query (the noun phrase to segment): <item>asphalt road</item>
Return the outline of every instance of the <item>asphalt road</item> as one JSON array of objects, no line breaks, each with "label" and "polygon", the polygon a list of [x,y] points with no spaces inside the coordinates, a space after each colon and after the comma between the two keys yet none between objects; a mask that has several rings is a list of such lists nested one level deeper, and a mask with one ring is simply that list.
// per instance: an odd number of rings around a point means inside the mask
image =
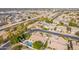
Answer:
[{"label": "asphalt road", "polygon": [[7,41],[7,42],[0,46],[0,50],[7,50],[7,49],[10,45],[10,41]]},{"label": "asphalt road", "polygon": [[[46,30],[38,29],[30,29],[32,30],[28,30],[28,31],[24,33],[30,33],[31,34],[33,32],[38,32],[36,31],[43,32],[55,35],[59,36],[63,35],[62,36],[71,38],[77,40],[79,40],[79,37],[74,35],[67,34],[57,33],[59,32],[54,32]],[[5,48],[3,47],[9,47],[9,41],[7,42],[0,47],[0,51],[1,49],[5,50]],[[6,49],[7,49],[8,48],[6,48]]]},{"label": "asphalt road", "polygon": [[62,36],[71,38],[77,40],[79,40],[79,36],[67,34],[58,33],[58,32],[45,30],[39,29],[30,29],[32,30],[27,30],[29,31],[24,33],[30,33],[38,31],[47,33],[59,36],[62,35]]}]

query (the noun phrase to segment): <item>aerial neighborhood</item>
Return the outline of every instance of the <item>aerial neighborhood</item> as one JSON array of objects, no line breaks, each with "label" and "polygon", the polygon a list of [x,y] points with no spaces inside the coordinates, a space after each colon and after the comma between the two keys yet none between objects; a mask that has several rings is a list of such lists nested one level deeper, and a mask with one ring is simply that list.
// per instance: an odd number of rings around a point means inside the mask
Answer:
[{"label": "aerial neighborhood", "polygon": [[4,8],[5,9],[0,9],[0,50],[79,50],[79,9],[64,9],[58,8],[60,9],[54,8],[34,8],[18,9],[20,8],[16,9],[17,8],[12,9],[8,9]]}]

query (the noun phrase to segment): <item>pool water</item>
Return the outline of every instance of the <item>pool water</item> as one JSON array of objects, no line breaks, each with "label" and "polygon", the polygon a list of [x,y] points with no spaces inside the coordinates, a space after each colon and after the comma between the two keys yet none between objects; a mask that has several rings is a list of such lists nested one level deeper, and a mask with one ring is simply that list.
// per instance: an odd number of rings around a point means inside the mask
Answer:
[{"label": "pool water", "polygon": [[25,44],[31,47],[32,47],[32,42],[28,41],[26,41]]}]

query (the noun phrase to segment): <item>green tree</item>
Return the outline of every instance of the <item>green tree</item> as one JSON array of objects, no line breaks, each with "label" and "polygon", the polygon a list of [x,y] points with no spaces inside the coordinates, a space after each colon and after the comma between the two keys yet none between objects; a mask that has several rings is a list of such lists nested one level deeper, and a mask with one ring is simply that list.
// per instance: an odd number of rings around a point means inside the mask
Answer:
[{"label": "green tree", "polygon": [[41,17],[43,18],[39,18],[40,21],[44,21],[48,23],[53,23],[53,19],[47,18]]},{"label": "green tree", "polygon": [[77,25],[76,20],[72,19],[69,23],[69,26],[77,27]]},{"label": "green tree", "polygon": [[23,36],[22,37],[25,39],[29,39],[31,35],[32,34],[26,33],[21,35]]},{"label": "green tree", "polygon": [[45,22],[49,23],[53,23],[53,19],[46,18],[48,19],[45,20]]},{"label": "green tree", "polygon": [[45,27],[43,27],[43,30],[49,30],[49,28]]},{"label": "green tree", "polygon": [[4,41],[2,36],[0,36],[0,43],[1,45]]},{"label": "green tree", "polygon": [[8,38],[10,41],[11,45],[14,44],[18,43],[19,41],[17,38],[17,36],[13,34],[13,33],[9,31],[8,34]]},{"label": "green tree", "polygon": [[71,27],[67,26],[67,32],[71,32]]},{"label": "green tree", "polygon": [[59,26],[64,26],[64,23],[60,21]]},{"label": "green tree", "polygon": [[25,29],[25,28],[24,24],[21,24],[17,26],[16,32],[18,32],[20,34],[24,33]]},{"label": "green tree", "polygon": [[43,43],[40,41],[35,41],[33,44],[33,48],[40,50],[43,46]]}]

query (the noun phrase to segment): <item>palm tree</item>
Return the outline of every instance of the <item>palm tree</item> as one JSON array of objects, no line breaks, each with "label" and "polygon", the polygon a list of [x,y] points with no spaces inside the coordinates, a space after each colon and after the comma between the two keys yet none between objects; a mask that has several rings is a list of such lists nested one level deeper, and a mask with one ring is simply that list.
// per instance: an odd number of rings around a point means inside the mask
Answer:
[{"label": "palm tree", "polygon": [[68,42],[67,46],[68,50],[73,50],[73,47],[72,40],[69,38],[62,36],[62,38],[66,40]]},{"label": "palm tree", "polygon": [[44,45],[43,44],[43,49],[46,49],[48,45],[48,41],[47,39]]}]

